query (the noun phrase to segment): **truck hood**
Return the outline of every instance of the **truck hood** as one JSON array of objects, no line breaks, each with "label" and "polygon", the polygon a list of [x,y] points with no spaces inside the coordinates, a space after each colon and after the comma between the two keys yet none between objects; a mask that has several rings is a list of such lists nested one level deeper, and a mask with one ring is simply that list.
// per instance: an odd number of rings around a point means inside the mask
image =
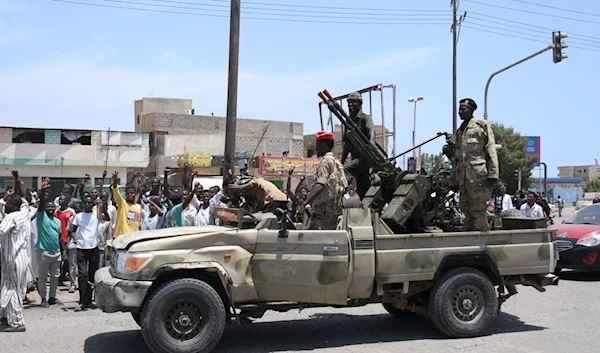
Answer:
[{"label": "truck hood", "polygon": [[221,233],[229,231],[232,231],[232,228],[220,226],[204,226],[200,227],[196,226],[190,226],[188,227],[177,227],[154,230],[147,230],[129,233],[120,236],[114,239],[112,243],[112,246],[117,249],[126,249],[130,244],[143,241],[166,238],[178,236],[199,234],[216,233]]}]

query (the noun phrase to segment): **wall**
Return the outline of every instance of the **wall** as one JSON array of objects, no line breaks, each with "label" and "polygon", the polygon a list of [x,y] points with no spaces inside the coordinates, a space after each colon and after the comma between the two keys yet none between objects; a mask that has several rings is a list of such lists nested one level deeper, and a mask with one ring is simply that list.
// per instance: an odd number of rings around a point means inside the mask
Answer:
[{"label": "wall", "polygon": [[136,100],[134,103],[134,124],[136,132],[145,131],[150,131],[148,130],[144,130],[138,122],[137,116],[140,116],[140,124],[143,119],[142,115],[152,113],[184,114],[186,110],[192,110],[192,100],[190,99],[157,98],[149,97],[145,97],[140,100]]},{"label": "wall", "polygon": [[[67,145],[37,144],[25,144],[0,143],[0,165],[12,165],[17,166],[26,165],[49,166],[104,166],[106,161],[107,151],[106,147],[100,146]],[[148,163],[148,158],[149,151],[147,146],[139,147],[111,146],[108,152],[108,166],[113,167],[129,167],[144,168]]]},{"label": "wall", "polygon": [[[302,156],[304,148],[303,137],[303,123],[255,120],[249,119],[237,119],[236,132],[236,152],[245,151],[250,154],[257,148],[256,154],[269,153],[276,155],[281,155],[283,151],[290,151],[289,156]],[[206,133],[217,132],[225,134],[225,117],[177,114],[166,114],[158,113],[154,115],[156,131],[165,131],[171,134],[189,134],[196,131],[196,139]],[[268,129],[262,141],[260,141],[264,129],[268,124]]]},{"label": "wall", "polygon": [[[564,201],[565,205],[574,205],[577,200],[583,195],[583,187],[566,187],[552,186],[548,185],[548,198],[551,203],[555,202],[559,195]],[[535,192],[543,192],[543,188],[538,185],[533,185],[529,188]]]}]

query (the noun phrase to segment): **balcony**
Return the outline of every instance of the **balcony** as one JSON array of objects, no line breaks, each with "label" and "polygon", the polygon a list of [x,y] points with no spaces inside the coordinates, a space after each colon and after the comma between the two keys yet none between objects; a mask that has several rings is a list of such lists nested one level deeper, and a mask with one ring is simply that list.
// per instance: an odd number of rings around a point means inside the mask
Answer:
[{"label": "balcony", "polygon": [[0,165],[21,165],[44,166],[104,166],[108,156],[107,166],[117,168],[145,168],[149,162],[149,146],[113,146],[87,145],[34,144],[26,143],[0,143]]}]

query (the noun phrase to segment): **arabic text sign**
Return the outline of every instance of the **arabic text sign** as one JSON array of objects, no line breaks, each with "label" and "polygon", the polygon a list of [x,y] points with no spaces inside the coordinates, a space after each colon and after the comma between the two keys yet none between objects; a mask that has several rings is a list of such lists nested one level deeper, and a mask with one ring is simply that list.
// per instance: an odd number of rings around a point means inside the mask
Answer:
[{"label": "arabic text sign", "polygon": [[291,167],[295,167],[293,175],[313,175],[319,162],[318,158],[281,157],[272,157],[262,156],[260,159],[260,168],[259,173],[263,176],[287,176]]}]

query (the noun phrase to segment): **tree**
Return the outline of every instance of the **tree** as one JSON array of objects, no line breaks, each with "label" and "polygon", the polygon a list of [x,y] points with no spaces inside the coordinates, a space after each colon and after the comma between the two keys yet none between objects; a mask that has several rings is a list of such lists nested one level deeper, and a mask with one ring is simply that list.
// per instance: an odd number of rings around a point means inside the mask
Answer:
[{"label": "tree", "polygon": [[437,172],[440,168],[444,167],[446,161],[443,153],[436,154],[432,154],[423,153],[421,156],[421,167],[429,174]]},{"label": "tree", "polygon": [[536,159],[526,154],[525,140],[521,138],[520,132],[515,131],[512,127],[506,126],[500,123],[494,122],[491,124],[495,137],[496,143],[502,146],[497,150],[500,173],[500,180],[504,183],[509,194],[514,194],[518,187],[518,176],[517,172],[520,168],[522,172],[521,189],[528,189],[531,184],[531,172]]},{"label": "tree", "polygon": [[586,192],[600,192],[600,181],[596,180],[592,180],[588,182],[587,182],[583,188],[583,191]]}]

